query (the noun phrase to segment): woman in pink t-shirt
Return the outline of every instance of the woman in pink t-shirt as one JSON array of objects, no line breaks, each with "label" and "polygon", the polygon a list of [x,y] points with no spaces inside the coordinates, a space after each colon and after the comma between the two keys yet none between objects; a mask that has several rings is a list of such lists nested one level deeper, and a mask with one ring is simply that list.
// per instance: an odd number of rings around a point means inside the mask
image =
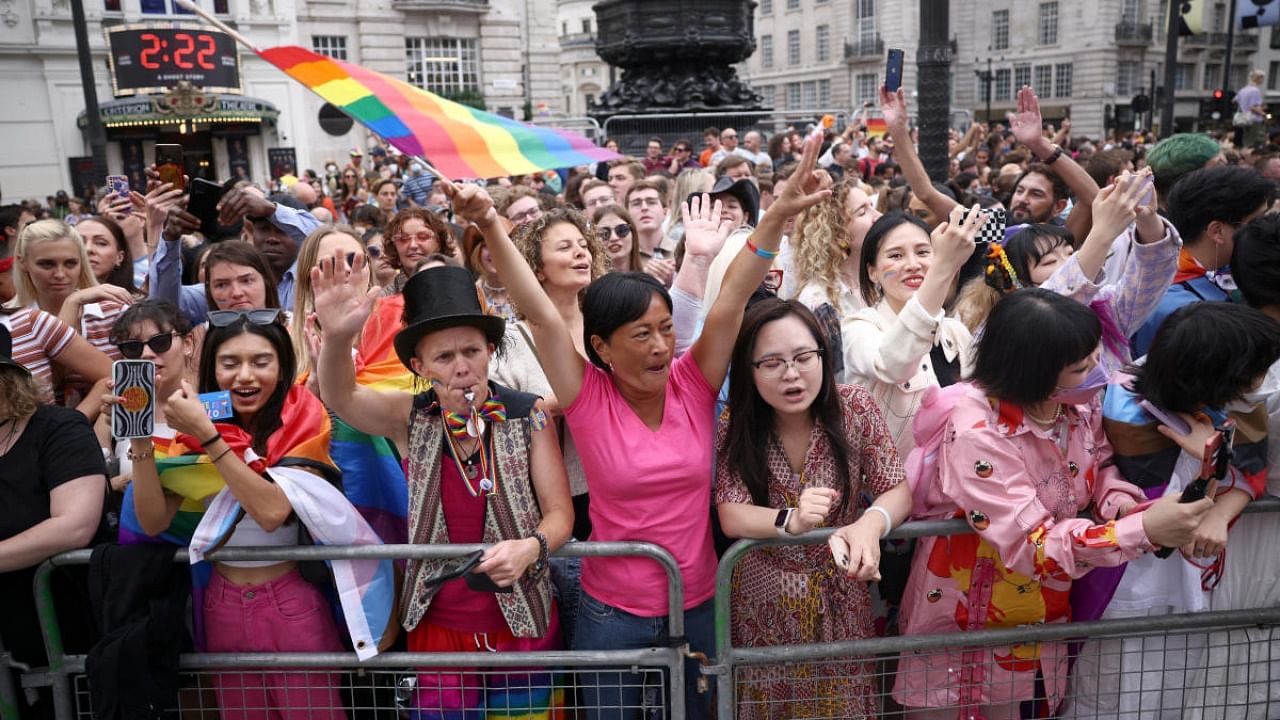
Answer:
[{"label": "woman in pink t-shirt", "polygon": [[[712,654],[716,562],[711,539],[709,511],[716,388],[723,384],[747,299],[771,267],[787,220],[828,196],[812,175],[818,152],[817,141],[809,142],[799,170],[730,265],[701,335],[686,354],[676,359],[670,297],[662,285],[644,273],[612,273],[591,284],[583,302],[583,340],[590,364],[577,352],[571,332],[502,227],[488,195],[477,186],[447,187],[459,215],[481,227],[499,276],[528,321],[547,376],[574,435],[590,488],[591,541],[645,541],[665,547],[679,563],[684,589],[685,630],[692,650]],[[668,581],[661,567],[650,559],[626,558],[587,558],[583,565],[583,594],[577,617],[575,649],[625,649],[667,644]],[[676,284],[704,282],[708,267],[731,228],[705,198],[694,198],[686,210],[686,256]],[[639,708],[642,682],[632,674],[614,670],[582,677],[586,707]],[[708,696],[696,693],[697,662],[687,663],[686,697],[688,718],[709,717]]]}]

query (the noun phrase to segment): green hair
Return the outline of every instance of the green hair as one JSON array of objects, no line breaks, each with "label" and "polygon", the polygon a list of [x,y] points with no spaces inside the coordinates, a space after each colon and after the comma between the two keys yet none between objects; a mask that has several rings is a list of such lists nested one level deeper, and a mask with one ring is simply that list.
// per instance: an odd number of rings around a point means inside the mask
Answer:
[{"label": "green hair", "polygon": [[1222,151],[1218,143],[1206,134],[1190,133],[1178,133],[1160,142],[1147,154],[1147,165],[1153,170],[1155,187],[1162,199],[1178,180],[1187,173],[1200,169]]}]

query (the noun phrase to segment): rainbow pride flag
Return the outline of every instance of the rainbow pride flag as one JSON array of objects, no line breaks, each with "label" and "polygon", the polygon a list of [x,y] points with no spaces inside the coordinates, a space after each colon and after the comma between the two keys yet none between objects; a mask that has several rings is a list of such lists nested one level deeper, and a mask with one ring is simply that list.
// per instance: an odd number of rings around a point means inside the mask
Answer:
[{"label": "rainbow pride flag", "polygon": [[454,102],[395,78],[295,46],[281,46],[258,51],[259,55],[409,156],[422,156],[450,178],[490,178],[566,168],[619,158],[614,152],[596,146],[580,135],[551,128],[536,127]]}]

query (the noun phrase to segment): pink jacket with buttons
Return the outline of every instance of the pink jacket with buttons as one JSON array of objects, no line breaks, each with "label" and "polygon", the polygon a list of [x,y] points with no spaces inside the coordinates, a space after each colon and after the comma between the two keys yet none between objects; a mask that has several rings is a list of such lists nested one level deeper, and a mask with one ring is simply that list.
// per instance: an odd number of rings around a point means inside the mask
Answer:
[{"label": "pink jacket with buttons", "polygon": [[[1123,480],[1111,460],[1112,452],[1103,430],[1099,403],[1069,407],[1052,430],[1026,421],[1020,406],[990,400],[976,387],[966,385],[945,429],[937,466],[938,480],[927,490],[924,515],[931,518],[964,517],[975,533],[924,539],[917,548],[901,611],[903,635],[932,634],[1070,621],[1069,592],[1073,581],[1094,567],[1119,565],[1151,550],[1139,513],[1116,520],[1117,515],[1145,498],[1138,488]],[[1043,671],[1049,703],[1056,707],[1066,689],[1067,660],[1061,644],[1041,643],[942,653],[903,654],[894,695],[898,702],[911,707],[959,706],[971,708],[1032,698],[1036,671]],[[1091,518],[1077,517],[1087,510]]]}]

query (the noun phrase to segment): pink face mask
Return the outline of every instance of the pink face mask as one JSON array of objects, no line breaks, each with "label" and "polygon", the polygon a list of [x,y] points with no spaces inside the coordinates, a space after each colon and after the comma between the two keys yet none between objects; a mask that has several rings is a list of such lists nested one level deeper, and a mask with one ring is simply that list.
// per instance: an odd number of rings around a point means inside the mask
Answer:
[{"label": "pink face mask", "polygon": [[1089,403],[1097,393],[1107,385],[1109,381],[1108,374],[1099,363],[1088,373],[1080,385],[1070,388],[1058,388],[1050,398],[1055,401],[1066,404],[1078,405]]}]

